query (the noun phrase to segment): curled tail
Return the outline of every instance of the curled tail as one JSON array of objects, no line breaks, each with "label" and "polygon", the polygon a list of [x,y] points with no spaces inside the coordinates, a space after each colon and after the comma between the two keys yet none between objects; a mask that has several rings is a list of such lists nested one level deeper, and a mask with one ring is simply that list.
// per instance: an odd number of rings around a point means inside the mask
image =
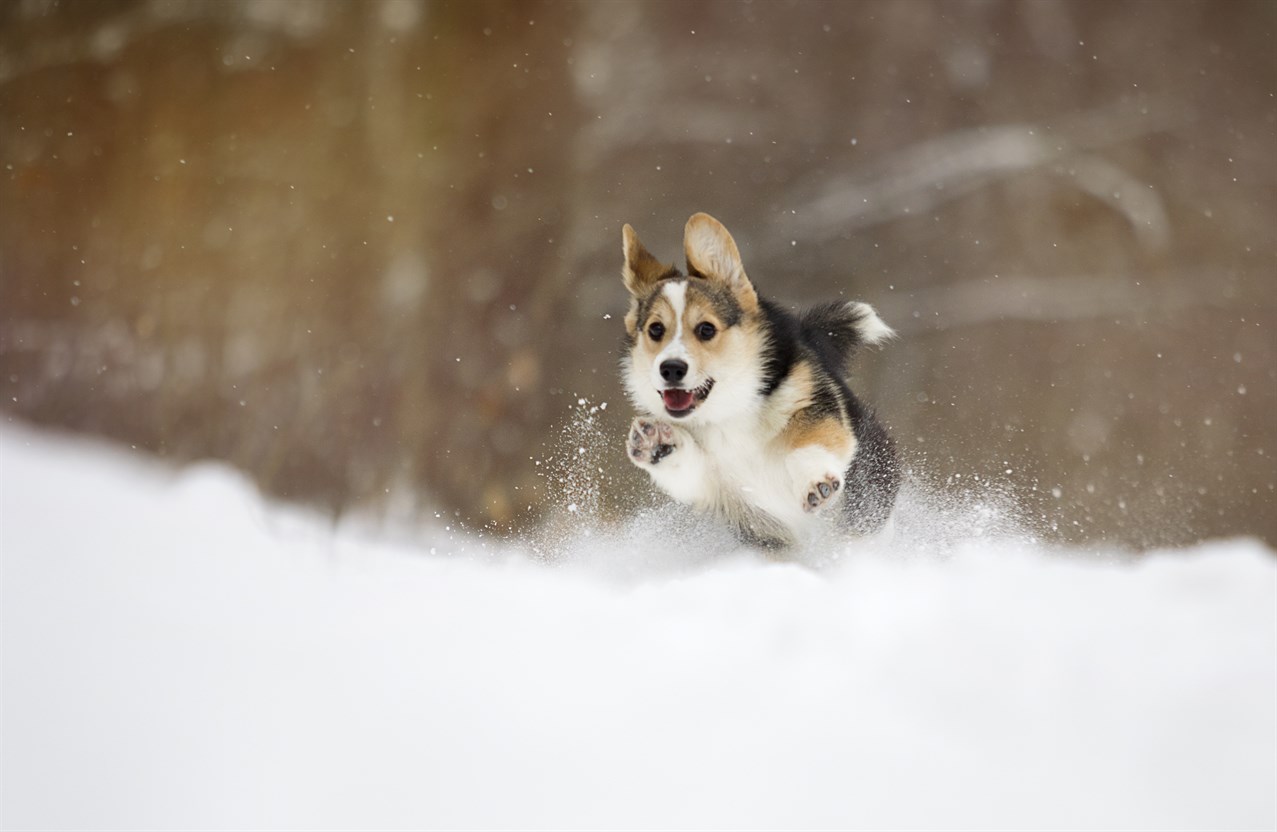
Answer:
[{"label": "curled tail", "polygon": [[800,327],[808,342],[816,348],[827,365],[846,375],[856,351],[863,345],[875,345],[895,337],[895,331],[885,324],[869,304],[856,301],[835,301],[820,304],[803,313],[800,320]]}]

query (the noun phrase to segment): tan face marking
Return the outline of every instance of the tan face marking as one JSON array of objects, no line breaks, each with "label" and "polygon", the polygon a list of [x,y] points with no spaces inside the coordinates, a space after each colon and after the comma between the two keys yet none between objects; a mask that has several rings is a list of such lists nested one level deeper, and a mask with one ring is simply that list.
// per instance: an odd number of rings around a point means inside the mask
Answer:
[{"label": "tan face marking", "polygon": [[646,319],[635,324],[642,329],[636,333],[636,359],[651,365],[653,385],[660,388],[672,385],[660,376],[660,364],[671,360],[687,362],[688,376],[677,386],[698,387],[714,376],[710,369],[716,354],[720,352],[725,342],[723,335],[727,325],[707,296],[689,286],[690,281],[669,281],[652,301]]}]

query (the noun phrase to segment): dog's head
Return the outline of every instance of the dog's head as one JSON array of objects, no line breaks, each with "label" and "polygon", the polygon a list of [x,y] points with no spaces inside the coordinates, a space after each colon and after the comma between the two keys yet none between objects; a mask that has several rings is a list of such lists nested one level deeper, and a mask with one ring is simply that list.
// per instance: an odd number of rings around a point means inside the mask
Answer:
[{"label": "dog's head", "polygon": [[690,422],[711,423],[735,416],[753,405],[758,394],[763,346],[758,297],[744,270],[736,244],[725,228],[711,216],[700,212],[690,218],[685,228],[684,246],[689,275],[659,261],[645,249],[628,223],[623,229],[624,283],[632,298],[625,322],[631,345],[623,365],[623,378],[634,404],[654,415],[664,414]]}]

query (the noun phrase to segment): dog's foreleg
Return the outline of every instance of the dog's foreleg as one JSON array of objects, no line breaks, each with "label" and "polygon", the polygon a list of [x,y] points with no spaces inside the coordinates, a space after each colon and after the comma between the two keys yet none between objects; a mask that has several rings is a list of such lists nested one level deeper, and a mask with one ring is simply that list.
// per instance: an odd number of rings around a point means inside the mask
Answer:
[{"label": "dog's foreleg", "polygon": [[787,447],[785,462],[796,498],[804,512],[815,512],[832,503],[844,485],[843,479],[856,450],[856,438],[851,428],[840,419],[832,416],[815,417],[806,411],[801,411],[791,419],[781,438]]},{"label": "dog's foreleg", "polygon": [[693,505],[705,505],[709,500],[707,459],[704,452],[687,431],[676,425],[661,420],[638,417],[632,423],[627,441],[627,454],[632,462],[649,473],[656,485],[677,501]]}]

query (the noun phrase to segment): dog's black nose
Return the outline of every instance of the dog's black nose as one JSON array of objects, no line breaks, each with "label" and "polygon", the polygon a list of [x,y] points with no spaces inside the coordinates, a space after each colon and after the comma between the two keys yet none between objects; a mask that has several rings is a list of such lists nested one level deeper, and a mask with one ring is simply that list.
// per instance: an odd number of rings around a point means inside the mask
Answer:
[{"label": "dog's black nose", "polygon": [[660,375],[666,382],[673,383],[681,382],[687,374],[688,368],[687,363],[681,360],[666,360],[660,364]]}]

